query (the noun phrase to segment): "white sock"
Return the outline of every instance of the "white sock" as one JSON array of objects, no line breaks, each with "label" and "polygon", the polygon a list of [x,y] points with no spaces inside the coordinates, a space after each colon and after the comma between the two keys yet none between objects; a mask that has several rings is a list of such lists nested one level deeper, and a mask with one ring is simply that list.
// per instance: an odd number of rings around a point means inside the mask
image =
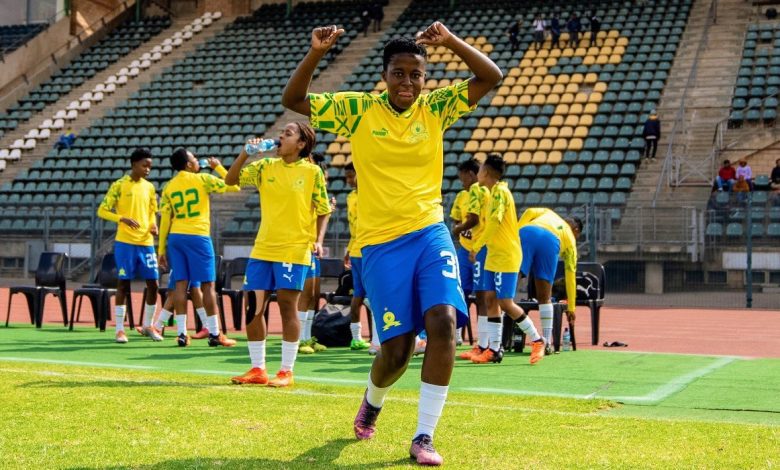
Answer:
[{"label": "white sock", "polygon": [[209,328],[209,323],[207,319],[207,313],[204,307],[200,307],[195,309],[197,315],[200,321],[204,328],[209,329],[209,333],[213,333]]},{"label": "white sock", "polygon": [[187,334],[187,316],[186,314],[182,315],[176,315],[177,331],[177,335]]},{"label": "white sock", "polygon": [[220,335],[220,328],[219,324],[218,315],[216,314],[211,316],[207,316],[205,325],[207,325],[208,332],[212,335],[216,335],[216,336]]},{"label": "white sock", "polygon": [[362,340],[361,329],[362,326],[360,322],[356,322],[354,323],[350,323],[350,328],[352,335],[353,342],[354,341],[358,341]]},{"label": "white sock", "polygon": [[547,344],[551,344],[553,325],[553,315],[554,310],[552,304],[539,304],[539,309],[541,320],[541,325],[543,332],[543,336]]},{"label": "white sock", "polygon": [[155,329],[162,330],[165,326],[169,320],[172,315],[172,312],[167,310],[163,308],[161,310],[157,320],[155,323]]},{"label": "white sock", "polygon": [[498,317],[499,322],[491,321],[487,321],[487,328],[489,332],[489,347],[494,351],[499,351],[501,343],[501,341],[503,322],[501,321],[501,317]]},{"label": "white sock", "polygon": [[381,408],[383,405],[386,396],[392,386],[381,388],[374,385],[369,374],[369,378],[367,386],[366,395],[366,399],[369,404],[377,408]]},{"label": "white sock", "polygon": [[248,341],[248,345],[250,360],[253,368],[265,369],[265,363],[266,341],[262,340],[263,341]]},{"label": "white sock", "polygon": [[446,399],[448,391],[448,386],[438,386],[422,382],[420,390],[420,397],[418,407],[418,426],[414,437],[424,434],[433,437],[435,429],[442,412]]},{"label": "white sock", "polygon": [[371,344],[377,346],[375,347],[380,347],[380,342],[376,326],[377,323],[375,318],[372,318],[372,335]]},{"label": "white sock", "polygon": [[117,305],[115,308],[115,312],[116,332],[124,331],[124,319],[125,315],[126,307],[125,305]]},{"label": "white sock", "polygon": [[477,326],[478,330],[478,346],[483,349],[487,348],[489,345],[489,336],[487,316],[478,316]]},{"label": "white sock", "polygon": [[308,313],[304,311],[298,311],[298,318],[300,323],[299,342],[307,341],[305,325],[308,317]]},{"label": "white sock", "polygon": [[526,317],[523,321],[519,322],[519,326],[524,333],[529,337],[532,342],[541,339],[541,337],[538,333],[533,323],[530,318],[526,316]]},{"label": "white sock", "polygon": [[145,304],[144,316],[143,323],[143,327],[146,328],[151,327],[156,308],[156,304]]},{"label": "white sock", "polygon": [[282,340],[281,370],[293,371],[294,365],[297,355],[299,345],[299,341],[293,342],[289,342]]},{"label": "white sock", "polygon": [[306,323],[305,323],[304,327],[306,331],[306,338],[311,340],[312,336],[312,327],[315,314],[314,310],[309,310],[305,313],[307,313]]}]

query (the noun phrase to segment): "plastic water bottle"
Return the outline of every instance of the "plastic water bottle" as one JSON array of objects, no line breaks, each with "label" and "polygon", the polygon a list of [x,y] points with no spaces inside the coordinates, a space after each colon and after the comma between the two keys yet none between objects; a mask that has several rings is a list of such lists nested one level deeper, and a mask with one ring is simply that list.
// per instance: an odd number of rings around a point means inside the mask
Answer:
[{"label": "plastic water bottle", "polygon": [[565,328],[563,335],[563,351],[571,351],[572,349],[571,336],[568,328]]},{"label": "plastic water bottle", "polygon": [[253,156],[258,154],[264,152],[271,150],[275,148],[279,145],[279,141],[274,139],[262,139],[259,143],[253,144],[246,143],[245,147],[245,151],[249,156]]},{"label": "plastic water bottle", "polygon": [[204,158],[203,158],[199,160],[199,166],[203,169],[209,168],[209,166],[208,159]]}]

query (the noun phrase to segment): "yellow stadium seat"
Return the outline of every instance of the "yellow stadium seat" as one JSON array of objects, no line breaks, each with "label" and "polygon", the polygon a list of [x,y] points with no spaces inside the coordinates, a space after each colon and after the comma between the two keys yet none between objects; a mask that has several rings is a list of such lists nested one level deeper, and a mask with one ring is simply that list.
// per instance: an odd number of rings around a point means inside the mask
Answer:
[{"label": "yellow stadium seat", "polygon": [[525,165],[526,164],[530,164],[532,159],[532,153],[528,151],[523,151],[518,154],[517,163]]},{"label": "yellow stadium seat", "polygon": [[334,141],[328,145],[326,152],[329,154],[336,154],[340,152],[341,150],[341,144],[338,142]]},{"label": "yellow stadium seat", "polygon": [[441,61],[444,62],[449,62],[455,60],[455,61],[459,61],[460,59],[454,56],[453,55],[452,53],[448,52],[441,55]]},{"label": "yellow stadium seat", "polygon": [[351,154],[351,144],[350,142],[346,142],[342,144],[341,149],[341,153],[350,154]]},{"label": "yellow stadium seat", "polygon": [[531,96],[536,95],[538,91],[538,86],[536,85],[530,84],[525,87],[525,89],[524,93],[527,95]]},{"label": "yellow stadium seat", "polygon": [[548,68],[544,66],[542,66],[536,68],[535,75],[543,77],[547,75],[548,73]]},{"label": "yellow stadium seat", "polygon": [[583,105],[578,103],[573,103],[570,107],[569,111],[570,115],[578,115],[582,114],[583,110]]},{"label": "yellow stadium seat", "polygon": [[499,89],[497,91],[497,95],[506,96],[508,96],[510,93],[511,88],[509,86],[503,85],[499,87]]},{"label": "yellow stadium seat", "polygon": [[574,138],[569,140],[568,150],[577,151],[582,150],[583,144],[583,142],[581,138]]},{"label": "yellow stadium seat", "polygon": [[618,45],[614,47],[611,55],[616,55],[621,56],[625,54],[625,45]]},{"label": "yellow stadium seat", "polygon": [[494,96],[491,100],[490,105],[493,106],[499,107],[505,105],[505,97],[500,95],[494,95]]},{"label": "yellow stadium seat", "polygon": [[337,135],[335,141],[340,143],[342,144],[350,141],[345,137],[341,135]]},{"label": "yellow stadium seat", "polygon": [[560,95],[553,93],[550,94],[546,96],[545,104],[550,104],[555,105],[559,103],[560,101]]},{"label": "yellow stadium seat", "polygon": [[[586,104],[584,108],[583,113],[587,115],[595,115],[598,111],[598,107],[597,102],[591,102]],[[593,94],[592,92],[591,96],[591,98]]]},{"label": "yellow stadium seat", "polygon": [[495,140],[499,139],[501,131],[499,127],[493,127],[487,130],[487,132],[486,139],[491,140]]},{"label": "yellow stadium seat", "polygon": [[542,58],[547,58],[549,55],[549,49],[544,48],[536,51],[537,57]]},{"label": "yellow stadium seat", "polygon": [[473,131],[471,139],[474,140],[482,140],[486,138],[487,131],[483,128],[478,128]]},{"label": "yellow stadium seat", "polygon": [[543,84],[548,85],[555,85],[557,82],[557,77],[553,75],[548,75],[543,78]]},{"label": "yellow stadium seat", "polygon": [[475,43],[475,38],[470,36],[464,39],[465,42],[471,45],[474,45]]},{"label": "yellow stadium seat", "polygon": [[543,84],[538,87],[537,93],[540,94],[546,95],[550,94],[552,88],[551,85],[547,84]]},{"label": "yellow stadium seat", "polygon": [[[603,94],[599,92],[594,91],[590,93],[589,98],[589,102],[592,103],[597,103],[597,104],[601,102],[603,98]],[[587,111],[588,107],[586,105],[586,113]]]},{"label": "yellow stadium seat", "polygon": [[379,81],[375,86],[374,90],[378,92],[382,92],[386,90],[387,89],[386,82],[382,81]]},{"label": "yellow stadium seat", "polygon": [[563,116],[559,115],[555,114],[557,115],[553,115],[550,119],[549,126],[557,128],[563,126],[564,121]]},{"label": "yellow stadium seat", "polygon": [[[617,41],[615,45],[624,47],[628,46],[629,42],[628,38],[626,37],[617,37]],[[611,36],[609,37],[614,37],[612,36]]]},{"label": "yellow stadium seat", "polygon": [[609,64],[620,64],[622,60],[622,55],[621,55],[614,54],[609,57]]},{"label": "yellow stadium seat", "polygon": [[516,85],[527,86],[530,82],[530,78],[525,76],[520,76],[517,78]]},{"label": "yellow stadium seat", "polygon": [[558,134],[558,128],[556,127],[547,127],[544,131],[544,138],[551,139],[553,139],[557,138]]},{"label": "yellow stadium seat", "polygon": [[573,128],[569,126],[562,126],[559,130],[559,139],[568,139],[572,137],[573,135]]},{"label": "yellow stadium seat", "polygon": [[448,62],[445,68],[446,71],[457,71],[458,69],[458,63],[454,62]]},{"label": "yellow stadium seat", "polygon": [[587,56],[591,56],[595,57],[595,56],[599,55],[600,51],[601,50],[597,47],[589,47],[586,54]]},{"label": "yellow stadium seat", "polygon": [[480,45],[487,44],[487,38],[484,36],[480,36],[476,38],[475,43],[476,45]]},{"label": "yellow stadium seat", "polygon": [[610,56],[606,55],[598,55],[596,59],[596,64],[600,65],[604,65],[608,63],[609,61]]},{"label": "yellow stadium seat", "polygon": [[538,58],[533,59],[532,64],[533,67],[540,67],[544,66],[545,60],[541,58],[537,57]]},{"label": "yellow stadium seat", "polygon": [[493,45],[491,44],[484,44],[481,49],[482,52],[487,55],[493,51],[494,49]]},{"label": "yellow stadium seat", "polygon": [[[531,56],[526,56],[520,61],[519,66],[522,69],[524,69],[532,66],[532,60]],[[534,51],[530,51],[528,52],[532,52]],[[532,56],[535,57],[535,56],[536,55]]]},{"label": "yellow stadium seat", "polygon": [[[583,47],[579,47],[575,50],[574,55],[576,56],[583,57],[587,55],[587,49]],[[579,42],[582,43],[582,42],[583,41]]]},{"label": "yellow stadium seat", "polygon": [[541,106],[545,104],[546,99],[546,95],[540,94],[538,93],[533,96],[532,100],[532,104],[535,105]]},{"label": "yellow stadium seat", "polygon": [[439,87],[445,87],[451,85],[452,83],[450,79],[449,79],[444,78],[439,80]]},{"label": "yellow stadium seat", "polygon": [[529,138],[534,139],[540,139],[542,138],[544,133],[544,129],[540,127],[532,127],[530,131]]},{"label": "yellow stadium seat", "polygon": [[574,138],[579,138],[581,139],[587,137],[589,128],[585,126],[576,126],[574,130]]},{"label": "yellow stadium seat", "polygon": [[441,55],[437,53],[433,53],[428,55],[428,62],[431,63],[440,62],[441,60]]},{"label": "yellow stadium seat", "polygon": [[616,38],[612,37],[608,37],[604,39],[604,44],[603,42],[602,51],[604,47],[614,47],[616,44]]},{"label": "yellow stadium seat", "polygon": [[547,158],[547,152],[545,151],[537,151],[533,153],[533,154],[531,162],[533,164],[543,164],[546,162]]},{"label": "yellow stadium seat", "polygon": [[555,84],[551,89],[551,93],[560,95],[564,93],[565,93],[565,86],[561,84]]},{"label": "yellow stadium seat", "polygon": [[535,72],[535,68],[531,67],[524,67],[521,72],[521,76],[525,76],[529,77],[533,76]]},{"label": "yellow stadium seat", "polygon": [[492,118],[488,117],[481,117],[478,123],[478,128],[481,128],[486,129],[491,128],[493,124],[493,122]]},{"label": "yellow stadium seat", "polygon": [[567,74],[562,74],[557,76],[557,83],[560,84],[564,85],[568,84],[570,80],[570,76]]},{"label": "yellow stadium seat", "polygon": [[582,64],[586,66],[594,65],[596,61],[596,58],[593,56],[587,56],[583,58],[583,60]]},{"label": "yellow stadium seat", "polygon": [[579,73],[575,73],[574,75],[573,73],[570,79],[570,84],[581,84],[584,82],[584,78],[583,74]]},{"label": "yellow stadium seat", "polygon": [[534,151],[538,148],[538,143],[536,139],[531,138],[527,139],[526,139],[523,145],[524,150],[529,151]]},{"label": "yellow stadium seat", "polygon": [[515,85],[516,81],[516,77],[510,76],[508,76],[504,78],[502,84],[506,86],[511,87]]},{"label": "yellow stadium seat", "polygon": [[504,100],[504,104],[510,106],[514,106],[518,104],[518,96],[516,95],[510,95],[512,96],[507,96]]},{"label": "yellow stadium seat", "polygon": [[503,139],[501,139],[496,141],[493,147],[493,151],[498,152],[505,152],[508,148],[508,141]]},{"label": "yellow stadium seat", "polygon": [[607,38],[608,34],[608,32],[602,30],[597,33],[597,38],[604,40]]},{"label": "yellow stadium seat", "polygon": [[574,102],[578,104],[584,104],[588,102],[588,94],[583,92],[580,92],[575,95]]},{"label": "yellow stadium seat", "polygon": [[562,94],[560,99],[560,103],[565,104],[570,104],[574,102],[574,94],[572,93],[565,93],[563,94]]},{"label": "yellow stadium seat", "polygon": [[533,85],[537,86],[537,87],[543,83],[543,77],[539,75],[535,75],[529,78],[529,85]]},{"label": "yellow stadium seat", "polygon": [[508,150],[513,151],[521,151],[523,148],[523,141],[520,139],[512,139],[509,143]]},{"label": "yellow stadium seat", "polygon": [[555,115],[565,116],[568,115],[569,108],[569,104],[563,103],[563,96],[562,98],[562,103],[556,106],[555,113]]},{"label": "yellow stadium seat", "polygon": [[568,145],[568,140],[570,139],[564,138],[560,138],[560,137],[556,139],[555,140],[553,144],[553,150],[566,150]]},{"label": "yellow stadium seat", "polygon": [[514,95],[517,96],[522,95],[524,91],[524,87],[521,85],[515,84],[510,90],[510,95]]},{"label": "yellow stadium seat", "polygon": [[547,57],[549,58],[545,59],[544,66],[548,67],[548,68],[556,66],[558,61],[557,58]]},{"label": "yellow stadium seat", "polygon": [[484,152],[478,152],[474,154],[474,158],[480,162],[481,163],[483,163],[487,157],[487,154]]},{"label": "yellow stadium seat", "polygon": [[519,105],[527,106],[531,105],[531,103],[532,99],[530,95],[526,93],[525,93],[519,97],[518,102]]},{"label": "yellow stadium seat", "polygon": [[467,143],[464,147],[464,151],[467,152],[472,153],[476,152],[479,148],[479,145],[477,140],[471,140],[467,142]]},{"label": "yellow stadium seat", "polygon": [[562,159],[562,152],[558,150],[565,150],[563,149],[556,149],[548,153],[547,158],[547,163],[553,165],[561,163]]},{"label": "yellow stadium seat", "polygon": [[567,47],[565,48],[564,48],[561,54],[561,57],[573,57],[575,52],[574,49]]},{"label": "yellow stadium seat", "polygon": [[521,69],[518,67],[514,67],[510,69],[507,75],[508,76],[516,78],[521,76]]},{"label": "yellow stadium seat", "polygon": [[610,30],[608,33],[607,37],[610,38],[618,38],[618,44],[620,44],[621,40],[625,40],[626,44],[628,43],[628,39],[624,37],[620,37],[619,32],[616,30]]},{"label": "yellow stadium seat", "polygon": [[471,71],[466,63],[461,61],[458,64],[457,70],[460,71]]},{"label": "yellow stadium seat", "polygon": [[331,162],[331,165],[337,167],[346,165],[347,161],[347,159],[345,155],[341,154],[335,154]]},{"label": "yellow stadium seat", "polygon": [[506,125],[506,117],[502,116],[498,116],[493,119],[493,127],[499,130],[505,127]]},{"label": "yellow stadium seat", "polygon": [[604,82],[598,82],[594,84],[593,91],[596,92],[601,93],[605,93],[607,90],[607,84]]},{"label": "yellow stadium seat", "polygon": [[482,152],[491,152],[493,151],[494,141],[490,140],[482,140],[479,145],[478,150]]},{"label": "yellow stadium seat", "polygon": [[588,128],[592,125],[593,121],[593,119],[592,115],[588,114],[584,114],[580,116],[579,125],[580,126],[588,127]]},{"label": "yellow stadium seat", "polygon": [[585,76],[584,80],[586,84],[591,85],[595,84],[598,80],[598,75],[595,73],[587,73]]},{"label": "yellow stadium seat", "polygon": [[570,114],[568,115],[567,115],[564,122],[565,126],[574,127],[578,126],[579,120],[579,115]]},{"label": "yellow stadium seat", "polygon": [[515,131],[515,138],[518,139],[527,139],[530,133],[529,129],[526,127],[518,127]]},{"label": "yellow stadium seat", "polygon": [[510,116],[507,120],[506,127],[511,129],[515,129],[521,125],[521,120],[519,116]]},{"label": "yellow stadium seat", "polygon": [[517,163],[517,153],[512,151],[508,151],[510,152],[505,152],[503,155],[503,159],[506,164],[513,164]]},{"label": "yellow stadium seat", "polygon": [[566,89],[565,92],[567,93],[576,94],[579,90],[579,84],[574,82],[571,82],[566,85]]},{"label": "yellow stadium seat", "polygon": [[607,56],[612,54],[612,46],[615,44],[611,44],[609,45],[605,44],[605,45],[601,47],[599,54],[600,55],[607,55]]},{"label": "yellow stadium seat", "polygon": [[547,151],[552,150],[553,145],[553,141],[551,139],[547,138],[542,138],[538,143],[538,149],[543,151]]},{"label": "yellow stadium seat", "polygon": [[549,57],[554,58],[560,58],[561,56],[561,50],[557,48],[554,48],[550,53]]},{"label": "yellow stadium seat", "polygon": [[505,128],[501,129],[500,136],[501,139],[508,139],[510,140],[514,138],[514,128],[507,127],[503,127]]}]

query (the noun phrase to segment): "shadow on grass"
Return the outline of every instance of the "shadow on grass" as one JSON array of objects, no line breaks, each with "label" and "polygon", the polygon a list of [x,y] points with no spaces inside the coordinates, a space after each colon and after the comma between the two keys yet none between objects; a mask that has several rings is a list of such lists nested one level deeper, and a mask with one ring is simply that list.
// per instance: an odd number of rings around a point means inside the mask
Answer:
[{"label": "shadow on grass", "polygon": [[[230,458],[178,459],[163,461],[150,465],[142,465],[103,467],[116,470],[129,468],[138,469],[198,468],[227,468],[232,469],[236,468],[257,469],[297,469],[330,468],[349,470],[361,470],[368,468],[366,464],[357,463],[353,464],[339,464],[335,462],[339,457],[342,451],[349,445],[360,444],[354,439],[341,438],[330,441],[323,445],[312,448],[290,460],[279,460],[259,458]],[[394,466],[410,464],[410,459],[403,458],[385,462],[375,466]],[[71,469],[81,469],[90,467],[71,467]]]}]

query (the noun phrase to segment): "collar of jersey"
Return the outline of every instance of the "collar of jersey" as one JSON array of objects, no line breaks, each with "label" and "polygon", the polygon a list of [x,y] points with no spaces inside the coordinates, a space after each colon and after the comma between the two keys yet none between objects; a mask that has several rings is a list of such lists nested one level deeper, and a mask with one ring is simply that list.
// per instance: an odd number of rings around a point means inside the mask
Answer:
[{"label": "collar of jersey", "polygon": [[283,166],[288,167],[292,167],[297,166],[303,163],[304,162],[304,158],[300,158],[296,161],[292,163],[286,163],[282,157],[278,157]]},{"label": "collar of jersey", "polygon": [[401,113],[397,112],[389,102],[388,93],[389,92],[385,91],[379,95],[380,100],[385,107],[392,113],[397,117],[409,118],[412,114],[418,105],[419,98],[406,110]]}]

